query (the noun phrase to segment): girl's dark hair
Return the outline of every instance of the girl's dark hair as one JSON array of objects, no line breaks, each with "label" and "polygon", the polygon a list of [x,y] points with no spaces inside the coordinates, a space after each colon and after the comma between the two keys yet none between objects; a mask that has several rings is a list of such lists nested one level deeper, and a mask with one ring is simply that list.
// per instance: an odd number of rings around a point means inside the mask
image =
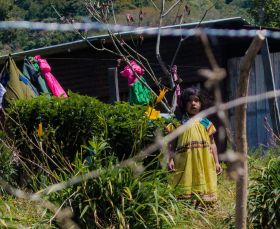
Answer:
[{"label": "girl's dark hair", "polygon": [[192,88],[188,88],[184,89],[181,95],[180,100],[180,109],[182,113],[182,114],[186,114],[186,105],[190,98],[190,96],[197,96],[199,99],[201,103],[201,110],[205,109],[207,105],[206,102],[205,92],[204,94],[202,90],[198,89],[200,88],[190,87]]}]

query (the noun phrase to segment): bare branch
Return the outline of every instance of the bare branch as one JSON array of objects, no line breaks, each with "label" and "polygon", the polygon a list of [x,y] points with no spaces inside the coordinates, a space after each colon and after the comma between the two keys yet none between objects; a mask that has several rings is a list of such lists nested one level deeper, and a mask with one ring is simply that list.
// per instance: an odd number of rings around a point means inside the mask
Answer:
[{"label": "bare branch", "polygon": [[218,65],[216,61],[215,57],[208,41],[208,39],[206,35],[202,30],[199,29],[198,28],[197,33],[200,37],[204,46],[204,49],[206,53],[208,60],[210,63],[213,70],[219,67],[218,66]]},{"label": "bare branch", "polygon": [[156,56],[159,63],[164,74],[170,81],[170,86],[172,90],[174,87],[174,83],[173,78],[172,78],[170,73],[165,65],[165,64],[162,59],[160,53],[160,49],[161,31],[162,21],[163,17],[162,16],[164,8],[164,0],[161,0],[161,4],[160,15],[158,29],[157,39],[156,48]]},{"label": "bare branch", "polygon": [[158,10],[159,10],[159,9],[153,0],[150,0],[154,7]]},{"label": "bare branch", "polygon": [[[172,59],[170,67],[171,65],[171,68],[174,64],[176,60],[178,54],[181,48],[183,42],[188,38],[190,37],[188,36],[184,37],[186,38],[181,38],[181,39],[177,47],[174,55]],[[197,25],[196,25],[195,29],[199,28],[202,22],[206,16],[208,12],[212,9],[217,2],[219,0],[216,0],[204,13],[201,19]],[[180,25],[182,22],[181,20],[181,22]]]},{"label": "bare branch", "polygon": [[[98,51],[106,51],[116,56],[118,56],[118,54],[114,52],[113,51],[103,47],[102,49],[101,47],[101,49],[94,46],[88,39],[88,38],[81,34],[78,30],[73,27],[73,29],[77,34],[81,36],[83,40],[85,40],[90,47]],[[54,10],[56,14],[57,14],[60,19],[62,19],[63,18],[53,5],[50,6],[54,9]],[[70,22],[67,18],[66,21],[69,23],[73,23],[71,22]]]},{"label": "bare branch", "polygon": [[115,1],[111,1],[111,5],[112,3],[111,7],[113,15],[114,23],[117,24],[116,20],[114,7],[114,3],[113,2]]},{"label": "bare branch", "polygon": [[[200,70],[199,73],[203,76],[208,79],[205,84],[206,87],[210,89],[210,88],[214,88],[215,103],[216,107],[220,107],[219,106],[222,102],[222,95],[220,87],[219,82],[224,79],[226,75],[226,71],[218,66],[218,65],[213,52],[210,46],[208,39],[206,35],[202,30],[198,30],[198,33],[204,46],[204,50],[213,70]],[[226,132],[226,134],[220,134],[218,139],[225,140],[226,136],[227,136],[229,141],[234,148],[234,142],[232,136],[230,132],[230,126],[229,121],[227,115],[224,111],[218,111],[217,114],[220,119],[222,122]]]},{"label": "bare branch", "polygon": [[162,14],[162,17],[164,17],[174,9],[181,1],[182,0],[176,0],[178,1],[174,3],[166,12]]},{"label": "bare branch", "polygon": [[[246,97],[248,93],[249,78],[250,72],[251,67],[257,54],[261,48],[261,47],[265,38],[259,31],[254,39],[241,62],[240,71],[240,76],[238,81],[237,90],[237,97]],[[235,225],[237,229],[246,229],[247,213],[247,201],[248,171],[248,167],[247,160],[240,162],[240,167],[243,171],[242,175],[238,177],[236,185],[236,218]],[[247,150],[246,123],[246,113],[247,107],[246,103],[242,105],[235,108],[235,112],[236,122],[236,150],[246,157],[247,155]]]},{"label": "bare branch", "polygon": [[[114,46],[123,59],[133,72],[133,73],[137,78],[139,80],[156,96],[157,96],[157,95],[147,83],[142,80],[136,72],[135,72],[126,56],[124,55],[123,54],[120,50],[115,41],[113,33],[109,30],[109,29],[108,27],[108,32],[111,37],[112,41],[114,45]],[[166,110],[168,112],[170,112],[170,108],[162,101],[160,102]]]}]

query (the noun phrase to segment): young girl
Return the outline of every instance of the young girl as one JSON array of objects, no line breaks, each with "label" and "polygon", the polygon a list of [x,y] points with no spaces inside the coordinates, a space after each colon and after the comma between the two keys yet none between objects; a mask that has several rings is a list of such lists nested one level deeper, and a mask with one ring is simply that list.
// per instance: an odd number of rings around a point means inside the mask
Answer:
[{"label": "young girl", "polygon": [[[194,121],[191,127],[178,137],[176,147],[170,147],[169,159],[168,166],[171,171],[174,171],[172,181],[173,185],[179,187],[181,191],[180,198],[189,198],[196,192],[204,202],[212,202],[217,200],[217,174],[221,173],[222,169],[218,160],[217,148],[213,136],[216,131],[214,125],[206,118]],[[195,88],[188,88],[183,91],[181,98],[182,124],[186,123],[189,119],[199,113],[205,106],[200,90]]]}]

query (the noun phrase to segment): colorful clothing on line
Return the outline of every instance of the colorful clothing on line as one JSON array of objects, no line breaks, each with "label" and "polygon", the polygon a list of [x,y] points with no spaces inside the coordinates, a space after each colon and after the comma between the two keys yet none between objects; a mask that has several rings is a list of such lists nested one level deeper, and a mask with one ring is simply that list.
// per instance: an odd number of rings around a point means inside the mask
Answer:
[{"label": "colorful clothing on line", "polygon": [[47,84],[40,71],[40,69],[36,59],[32,57],[29,57],[24,59],[23,72],[24,75],[29,78],[29,79],[32,83],[37,89],[39,93],[45,93],[49,95],[51,95],[50,89],[48,88]]},{"label": "colorful clothing on line", "polygon": [[[181,193],[180,197],[189,197],[196,193],[206,202],[217,200],[217,178],[215,162],[211,149],[211,141],[210,137],[216,132],[214,125],[206,118],[200,120],[196,120],[185,132],[178,137],[174,160],[176,172],[175,172],[172,180],[172,184],[179,187]],[[183,123],[187,121],[184,116]]]},{"label": "colorful clothing on line", "polygon": [[140,81],[146,82],[144,78],[142,77],[141,76],[139,80],[138,80],[130,87],[129,92],[129,100],[130,104],[145,105],[146,105],[150,102],[151,98],[150,90]]},{"label": "colorful clothing on line", "polygon": [[124,70],[119,73],[124,77],[128,79],[128,86],[130,86],[130,87],[138,80],[137,76],[134,75],[134,71],[139,77],[142,76],[144,73],[144,69],[143,69],[134,61],[130,61],[130,67],[128,64],[124,69]]},{"label": "colorful clothing on line", "polygon": [[[134,61],[130,61],[129,65],[126,66],[123,71],[119,73],[124,77],[128,79],[129,93],[129,100],[130,104],[142,105],[146,105],[150,102],[151,98],[150,90],[149,90],[145,84],[146,84],[146,80],[141,76],[143,75],[145,71]],[[139,80],[137,77],[134,73],[135,73],[139,76]]]},{"label": "colorful clothing on line", "polygon": [[36,96],[36,90],[34,86],[31,83],[22,73],[17,67],[14,61],[10,55],[1,73],[1,81],[2,85],[6,88],[5,100],[9,102],[10,101],[17,99],[25,99],[32,98]]},{"label": "colorful clothing on line", "polygon": [[46,59],[41,58],[40,54],[34,57],[37,60],[41,71],[44,76],[48,86],[53,95],[59,97],[59,96],[68,97],[66,93],[60,84],[51,72],[51,68]]}]

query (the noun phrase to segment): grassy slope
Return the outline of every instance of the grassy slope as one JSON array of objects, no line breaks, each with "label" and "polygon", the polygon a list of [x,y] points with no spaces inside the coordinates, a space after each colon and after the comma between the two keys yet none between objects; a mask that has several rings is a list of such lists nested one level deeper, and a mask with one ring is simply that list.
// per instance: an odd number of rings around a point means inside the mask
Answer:
[{"label": "grassy slope", "polygon": [[49,222],[50,216],[45,209],[43,209],[34,202],[31,202],[27,200],[19,199],[10,196],[4,199],[0,198],[0,228],[39,228],[51,228]]},{"label": "grassy slope", "polygon": [[[235,209],[235,182],[228,179],[224,169],[223,175],[219,176],[218,182],[219,196],[218,207],[206,211],[202,211],[186,208],[184,215],[184,219],[182,219],[174,229],[184,229],[188,224],[188,228],[211,229],[233,228]],[[18,199],[13,197],[9,197],[4,200],[0,198],[0,228],[4,227],[13,228],[50,228],[49,220],[53,217],[43,209],[39,207],[36,203]],[[261,173],[262,169],[268,162],[272,158],[276,156],[270,156],[263,157],[255,156],[250,158],[249,163],[249,176],[253,177]]]}]

